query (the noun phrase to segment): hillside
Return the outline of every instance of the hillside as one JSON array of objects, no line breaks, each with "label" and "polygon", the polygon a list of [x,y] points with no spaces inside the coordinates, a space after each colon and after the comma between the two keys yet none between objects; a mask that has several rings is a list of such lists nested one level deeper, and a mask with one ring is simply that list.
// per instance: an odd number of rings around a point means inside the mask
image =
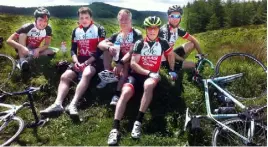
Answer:
[{"label": "hillside", "polygon": [[[211,132],[215,125],[208,122],[201,122],[201,126],[206,130],[206,134],[202,134],[196,138],[189,134],[182,131],[184,123],[186,106],[195,112],[205,114],[204,99],[203,90],[187,80],[188,75],[184,72],[180,72],[180,77],[177,84],[173,85],[166,77],[166,71],[161,69],[162,79],[155,91],[153,101],[148,111],[145,116],[141,140],[134,140],[130,138],[130,134],[138,109],[139,100],[140,96],[132,98],[127,107],[127,112],[121,125],[122,136],[120,145],[125,146],[135,145],[140,146],[173,146],[196,145],[211,145]],[[51,119],[49,123],[43,127],[36,130],[26,128],[16,141],[10,145],[15,146],[99,146],[106,146],[108,137],[112,124],[114,112],[114,108],[109,105],[115,85],[111,84],[100,90],[95,87],[100,79],[94,78],[79,107],[80,117],[84,120],[80,123],[76,123],[72,122],[69,116],[65,113],[59,117]],[[266,55],[267,51],[266,43],[267,39],[266,33],[267,29],[265,25],[256,25],[206,32],[194,35],[199,41],[204,52],[209,54],[208,58],[215,64],[219,57],[227,53],[234,52],[246,52],[252,54],[265,63],[267,59]],[[29,86],[38,86],[46,83],[50,88],[46,91],[37,93],[34,98],[37,110],[42,110],[54,102],[60,77],[60,73],[57,72],[55,65],[59,60],[66,59],[70,60],[70,55],[65,56],[60,53],[54,58],[43,57],[35,61],[30,73],[22,74],[17,70],[10,81],[3,89],[7,91],[12,91],[21,90]],[[59,47],[61,41],[67,41],[67,47],[70,48],[71,36],[72,29],[76,26],[76,19],[60,19],[53,16],[50,21],[53,31],[52,46]],[[0,14],[0,36],[4,36],[4,40],[24,23],[35,21],[31,16]],[[104,26],[109,36],[117,30],[118,26],[109,18],[102,18],[96,21]],[[4,46],[0,49],[0,53],[4,53],[15,57],[15,51],[4,42]],[[9,98],[4,102],[14,104],[21,104],[27,97],[15,97]],[[17,114],[28,122],[33,119],[28,108]],[[71,88],[69,93],[64,103],[65,107],[73,97],[75,88]],[[266,103],[266,98],[254,101],[254,104]],[[194,61],[195,52],[190,55],[189,60]],[[180,39],[176,44],[176,46],[186,41]],[[74,82],[74,86],[78,83]],[[141,27],[135,26],[141,29]],[[181,86],[182,82],[183,88]]]},{"label": "hillside", "polygon": [[[89,5],[85,5],[92,9],[93,13],[93,17],[97,20],[103,18],[109,18],[111,19],[116,18],[117,14],[121,8],[122,7],[113,6],[105,3],[99,2],[95,2]],[[50,12],[53,17],[64,18],[76,18],[77,16],[77,10],[82,6],[48,6],[50,7],[46,7]],[[15,7],[9,6],[1,6],[0,4],[0,13],[14,14],[19,15],[33,15],[34,10],[35,12],[36,7],[26,8]],[[133,20],[139,24],[144,20],[144,18],[150,14],[156,15],[160,17],[164,20],[166,21],[167,19],[166,13],[160,12],[154,11],[156,12],[148,11],[139,11],[131,9],[130,10],[132,13]]]}]

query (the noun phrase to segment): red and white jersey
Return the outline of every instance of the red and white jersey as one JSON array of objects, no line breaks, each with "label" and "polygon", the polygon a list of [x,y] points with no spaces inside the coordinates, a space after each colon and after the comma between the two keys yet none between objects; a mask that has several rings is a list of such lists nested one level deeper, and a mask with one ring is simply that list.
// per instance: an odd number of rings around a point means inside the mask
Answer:
[{"label": "red and white jersey", "polygon": [[35,23],[30,23],[23,25],[21,28],[16,31],[16,35],[18,38],[19,34],[26,34],[27,36],[26,46],[33,49],[38,48],[43,40],[48,37],[51,37],[52,35],[52,30],[50,26],[48,25],[45,29],[41,30],[37,29],[37,28]]},{"label": "red and white jersey", "polygon": [[163,54],[165,55],[169,54],[172,50],[172,48],[171,48],[166,40],[159,38],[156,41],[152,42],[147,39],[143,40],[138,40],[135,44],[132,55],[135,56],[138,54],[141,56],[139,61],[138,64],[143,68],[149,70],[153,72],[158,72],[160,68],[161,64],[161,58]]},{"label": "red and white jersey", "polygon": [[73,31],[72,38],[72,42],[77,45],[74,48],[72,44],[72,50],[71,48],[72,54],[77,54],[78,60],[86,60],[81,58],[87,58],[91,56],[97,52],[97,46],[99,42],[105,39],[106,33],[103,27],[92,23],[89,27],[85,28],[81,27],[81,26],[74,29]]}]

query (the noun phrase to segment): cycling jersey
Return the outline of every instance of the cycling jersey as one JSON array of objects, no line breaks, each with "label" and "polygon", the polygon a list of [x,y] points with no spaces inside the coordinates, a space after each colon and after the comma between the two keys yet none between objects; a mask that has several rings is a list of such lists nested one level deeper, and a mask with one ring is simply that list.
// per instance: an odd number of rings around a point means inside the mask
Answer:
[{"label": "cycling jersey", "polygon": [[138,54],[141,55],[140,59],[138,63],[139,65],[145,69],[149,70],[153,72],[158,72],[160,68],[161,62],[161,57],[163,54],[163,52],[165,56],[173,50],[172,47],[170,47],[167,41],[161,38],[157,38],[156,41],[149,41],[148,37],[144,40],[139,40],[135,43],[132,56],[134,56]]},{"label": "cycling jersey", "polygon": [[93,56],[97,59],[100,55],[100,50],[98,49],[97,48],[98,43],[103,40],[105,39],[106,33],[104,27],[91,23],[89,27],[85,28],[84,28],[81,26],[78,27],[73,30],[72,37],[72,41],[71,56],[76,55],[77,55],[78,60],[81,64],[82,63],[89,59],[89,57]]},{"label": "cycling jersey", "polygon": [[[159,37],[161,37],[167,40],[168,41],[170,46],[174,47],[175,42],[178,40],[179,36],[185,39],[190,35],[189,33],[180,28],[172,28],[176,30],[172,32],[171,31],[172,27],[168,24],[163,25],[160,29],[159,33]],[[162,61],[166,61],[166,59],[163,55],[162,57]]]},{"label": "cycling jersey", "polygon": [[51,37],[52,35],[52,30],[50,26],[48,25],[45,29],[41,30],[37,29],[36,24],[34,23],[26,23],[28,24],[24,24],[21,28],[16,31],[16,36],[17,38],[20,36],[18,35],[23,33],[27,35],[27,37],[26,46],[32,49],[38,48],[43,40],[48,37]]},{"label": "cycling jersey", "polygon": [[142,39],[142,35],[140,31],[137,29],[131,28],[131,29],[128,34],[125,41],[123,38],[123,33],[122,35],[121,31],[114,34],[109,38],[107,40],[113,43],[118,42],[120,42],[120,52],[122,55],[123,56],[127,53],[128,53],[131,47],[135,45],[133,44],[138,40]]},{"label": "cycling jersey", "polygon": [[174,45],[174,44],[179,37],[179,36],[185,39],[188,38],[188,37],[190,34],[182,29],[180,28],[175,28],[175,31],[173,32],[171,32],[172,27],[168,24],[163,25],[160,29],[159,33],[159,37],[161,37],[167,40],[169,43]]}]

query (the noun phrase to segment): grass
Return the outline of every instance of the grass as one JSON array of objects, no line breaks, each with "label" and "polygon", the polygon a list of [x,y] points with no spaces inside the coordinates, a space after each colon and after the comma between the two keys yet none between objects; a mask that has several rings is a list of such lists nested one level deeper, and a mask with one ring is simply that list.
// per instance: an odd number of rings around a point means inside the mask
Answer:
[{"label": "grass", "polygon": [[[205,108],[203,89],[198,87],[188,80],[188,75],[181,71],[179,81],[174,86],[166,77],[166,71],[161,69],[162,80],[155,91],[153,101],[148,111],[145,116],[142,138],[139,140],[131,140],[130,134],[139,106],[140,94],[132,98],[127,107],[126,113],[121,125],[122,131],[122,137],[120,145],[144,145],[158,146],[162,145],[169,146],[182,146],[187,144],[192,145],[210,145],[211,130],[215,127],[206,121],[201,123],[206,133],[198,137],[194,137],[190,134],[182,131],[184,123],[186,107],[190,107],[192,111],[198,114],[206,114]],[[50,120],[48,124],[43,127],[36,130],[26,128],[16,141],[11,146],[26,145],[24,146],[43,145],[47,146],[52,145],[88,145],[92,146],[103,145],[107,145],[107,138],[112,125],[114,110],[109,104],[114,89],[116,84],[111,84],[101,90],[97,89],[95,85],[99,82],[99,78],[94,78],[91,83],[90,87],[80,105],[80,117],[84,120],[80,123],[76,123],[71,120],[68,115],[64,114]],[[201,46],[205,53],[209,53],[208,58],[215,64],[218,59],[223,55],[230,52],[246,52],[254,55],[266,64],[266,54],[267,50],[266,43],[266,28],[263,24],[258,26],[249,26],[224,30],[212,31],[193,35],[200,41]],[[36,93],[34,99],[37,109],[40,110],[45,108],[54,102],[57,92],[57,87],[59,83],[60,75],[55,66],[58,61],[64,59],[71,60],[70,55],[65,55],[58,53],[55,58],[47,57],[42,57],[35,61],[32,67],[32,72],[22,74],[18,71],[16,71],[9,83],[4,88],[4,90],[11,91],[23,90],[25,87],[46,84],[50,87],[45,91]],[[67,46],[70,47],[72,30],[76,25],[77,20],[71,19],[63,19],[51,18],[50,22],[53,30],[52,46],[59,47],[61,41],[67,41]],[[23,24],[29,22],[34,22],[33,18],[26,16],[10,15],[0,14],[0,35],[5,39]],[[114,21],[105,19],[95,21],[105,27],[108,37],[118,29],[117,25]],[[29,108],[17,113],[27,122],[33,120]],[[13,97],[7,99],[4,103],[20,104],[26,100],[26,97]],[[15,51],[4,42],[4,46],[0,52],[15,57]],[[73,97],[76,83],[74,83],[69,92],[64,102],[65,107]],[[255,101],[256,104],[266,103],[266,98],[264,99]],[[194,53],[192,53],[187,60],[194,60]],[[232,67],[232,62],[224,66],[223,68]],[[179,40],[176,45],[182,44],[185,40]],[[207,75],[214,74],[205,69]],[[144,34],[144,30],[141,27],[137,26]],[[251,70],[255,70],[251,65]]]}]

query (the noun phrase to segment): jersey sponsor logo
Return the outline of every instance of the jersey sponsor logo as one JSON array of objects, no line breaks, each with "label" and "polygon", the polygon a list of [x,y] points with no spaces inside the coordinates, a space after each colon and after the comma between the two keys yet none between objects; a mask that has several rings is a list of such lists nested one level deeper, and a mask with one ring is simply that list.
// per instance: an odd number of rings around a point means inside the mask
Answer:
[{"label": "jersey sponsor logo", "polygon": [[178,32],[177,34],[178,30],[177,28],[173,31],[175,32],[171,32],[171,35],[169,40],[169,44],[173,46],[178,38]]},{"label": "jersey sponsor logo", "polygon": [[77,41],[78,47],[78,55],[81,56],[89,56],[94,53],[96,52],[98,41],[98,28],[94,25],[92,25],[86,32],[82,29],[84,28],[78,28],[76,29],[74,41]]},{"label": "jersey sponsor logo", "polygon": [[116,41],[120,42],[120,50],[122,53],[124,55],[129,52],[132,47],[133,47],[134,43],[133,44],[134,38],[133,31],[129,33],[128,34],[124,42],[123,35],[124,34],[120,33],[118,34],[116,38]]},{"label": "jersey sponsor logo", "polygon": [[141,55],[140,64],[146,69],[150,70],[154,72],[157,72],[159,70],[161,59],[162,50],[161,46],[159,42],[155,42],[151,48],[147,42],[144,42],[144,45],[142,49],[141,50]]},{"label": "jersey sponsor logo", "polygon": [[144,42],[144,45],[141,51],[141,56],[161,56],[161,54],[162,50],[160,45],[159,44],[158,46],[159,42],[155,42],[153,46],[151,48],[147,42]]},{"label": "jersey sponsor logo", "polygon": [[31,29],[27,34],[28,38],[27,39],[27,46],[31,48],[35,48],[39,47],[41,43],[46,36],[46,30],[39,30],[35,28]]}]

